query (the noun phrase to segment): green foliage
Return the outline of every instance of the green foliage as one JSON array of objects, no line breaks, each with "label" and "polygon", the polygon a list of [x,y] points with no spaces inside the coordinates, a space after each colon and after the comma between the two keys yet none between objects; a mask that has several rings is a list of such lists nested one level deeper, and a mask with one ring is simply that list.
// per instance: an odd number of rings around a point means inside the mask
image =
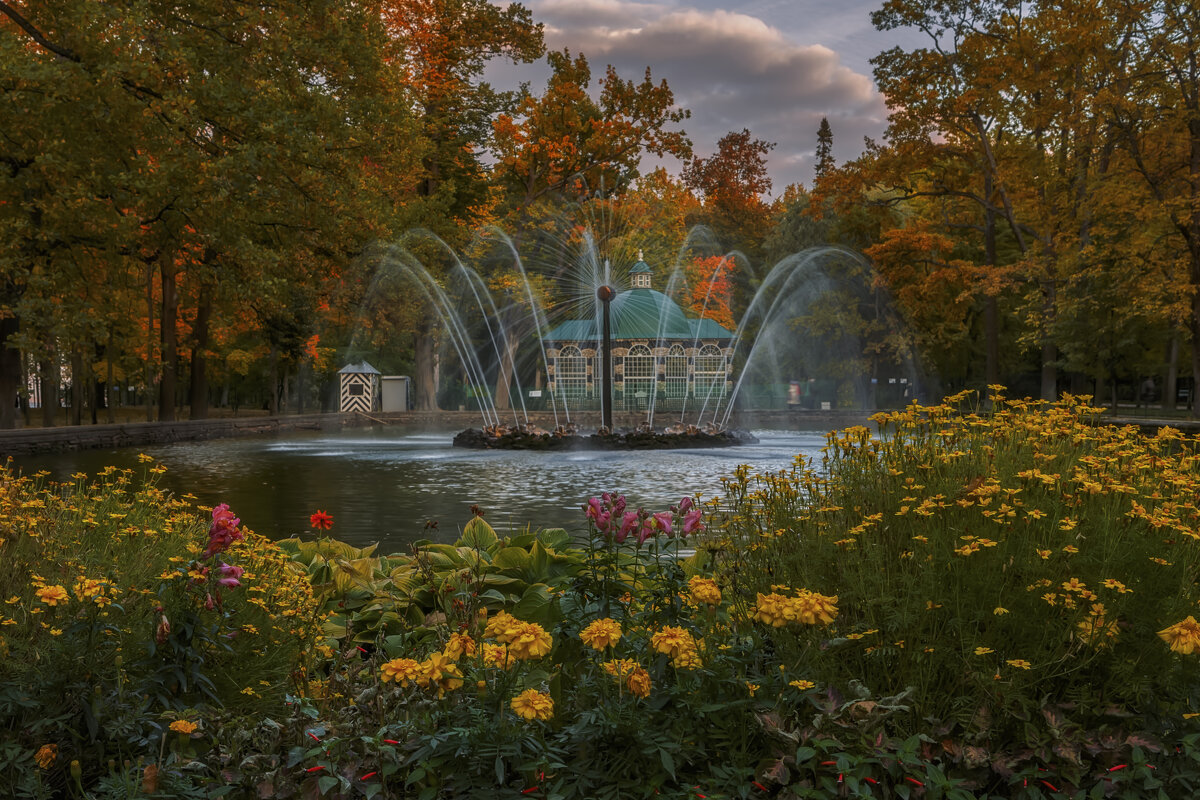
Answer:
[{"label": "green foliage", "polygon": [[[168,744],[170,722],[197,717],[198,709],[233,704],[249,711],[275,705],[309,666],[318,629],[309,585],[271,543],[251,533],[216,557],[202,558],[206,526],[192,505],[168,497],[154,485],[154,466],[148,480],[134,482],[130,473],[109,469],[91,483],[81,474],[72,485],[56,486],[0,469],[0,594],[5,599],[0,624],[0,792],[8,796],[36,796],[40,785],[60,792],[70,777],[69,763],[81,763],[81,779],[91,782],[104,774],[108,759],[148,758]],[[228,584],[219,564],[246,570]],[[50,761],[43,767],[32,764],[38,752]],[[154,759],[166,770],[165,757]]]},{"label": "green foliage", "polygon": [[[1186,735],[1192,730],[1199,662],[1169,631],[1194,613],[1200,553],[1192,523],[1197,482],[1195,442],[1165,428],[1156,437],[1095,424],[1094,411],[1083,403],[1029,404],[995,397],[992,412],[978,415],[950,404],[878,415],[879,438],[863,427],[831,435],[821,471],[802,465],[786,473],[752,476],[742,469],[728,485],[718,567],[742,603],[758,602],[778,584],[807,586],[837,596],[839,618],[819,640],[781,630],[772,638],[783,661],[797,664],[828,691],[823,717],[806,722],[811,736],[854,708],[864,712],[839,740],[890,704],[880,736],[929,736],[921,751],[958,771],[988,767],[974,777],[977,790],[1053,761],[1060,779],[1078,787],[1104,765],[1098,754],[1125,760],[1133,747]],[[894,698],[849,706],[833,701],[864,686]]]}]

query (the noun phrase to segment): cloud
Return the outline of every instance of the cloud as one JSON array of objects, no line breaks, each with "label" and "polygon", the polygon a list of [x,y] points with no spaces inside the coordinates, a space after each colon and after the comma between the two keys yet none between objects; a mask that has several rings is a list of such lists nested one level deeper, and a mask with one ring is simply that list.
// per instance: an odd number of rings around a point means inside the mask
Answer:
[{"label": "cloud", "polygon": [[777,143],[769,162],[777,193],[791,182],[811,183],[817,129],[823,116],[828,117],[834,134],[834,156],[840,161],[858,156],[864,135],[879,138],[886,124],[886,107],[870,76],[844,65],[838,52],[822,44],[801,44],[780,28],[756,16],[719,9],[704,9],[661,2],[631,2],[627,0],[534,0],[528,3],[536,19],[545,23],[548,47],[586,53],[596,75],[610,62],[624,78],[638,78],[649,65],[656,80],[666,79],[680,104],[693,112],[685,126],[700,156],[714,153],[717,140],[729,131],[749,128],[756,137]]}]

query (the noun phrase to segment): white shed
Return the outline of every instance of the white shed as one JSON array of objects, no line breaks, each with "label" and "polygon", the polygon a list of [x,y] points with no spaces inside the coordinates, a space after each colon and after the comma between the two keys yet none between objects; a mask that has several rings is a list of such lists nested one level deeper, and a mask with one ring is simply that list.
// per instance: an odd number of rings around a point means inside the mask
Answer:
[{"label": "white shed", "polygon": [[359,412],[366,413],[375,411],[380,396],[379,385],[381,373],[367,362],[364,361],[358,364],[349,364],[339,370],[340,382],[340,412]]}]

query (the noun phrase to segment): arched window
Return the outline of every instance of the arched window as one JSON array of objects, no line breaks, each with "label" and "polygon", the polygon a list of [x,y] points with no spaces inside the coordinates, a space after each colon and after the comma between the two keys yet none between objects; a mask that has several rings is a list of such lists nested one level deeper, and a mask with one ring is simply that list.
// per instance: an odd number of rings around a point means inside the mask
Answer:
[{"label": "arched window", "polygon": [[696,358],[694,382],[696,399],[701,400],[722,398],[725,392],[726,374],[726,359],[720,349],[710,344],[702,347]]},{"label": "arched window", "polygon": [[555,374],[556,382],[555,387],[559,395],[566,401],[581,399],[586,396],[587,383],[586,374],[586,360],[579,349],[573,346],[566,346],[560,350],[555,360]]},{"label": "arched window", "polygon": [[686,395],[688,378],[687,371],[687,357],[682,345],[675,344],[669,349],[665,361],[665,393],[668,398],[682,398]]},{"label": "arched window", "polygon": [[638,409],[648,407],[654,386],[654,357],[649,347],[640,344],[631,347],[624,359],[624,404],[627,409]]}]

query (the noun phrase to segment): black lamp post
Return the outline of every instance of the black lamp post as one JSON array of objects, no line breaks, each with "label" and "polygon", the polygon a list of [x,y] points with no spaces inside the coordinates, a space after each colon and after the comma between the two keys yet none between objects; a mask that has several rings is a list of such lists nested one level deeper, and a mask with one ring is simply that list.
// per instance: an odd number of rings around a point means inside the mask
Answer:
[{"label": "black lamp post", "polygon": [[612,411],[612,352],[610,310],[610,303],[617,293],[611,286],[601,285],[597,291],[597,296],[602,304],[602,395],[601,399],[602,417],[602,426],[609,432],[613,432]]}]

